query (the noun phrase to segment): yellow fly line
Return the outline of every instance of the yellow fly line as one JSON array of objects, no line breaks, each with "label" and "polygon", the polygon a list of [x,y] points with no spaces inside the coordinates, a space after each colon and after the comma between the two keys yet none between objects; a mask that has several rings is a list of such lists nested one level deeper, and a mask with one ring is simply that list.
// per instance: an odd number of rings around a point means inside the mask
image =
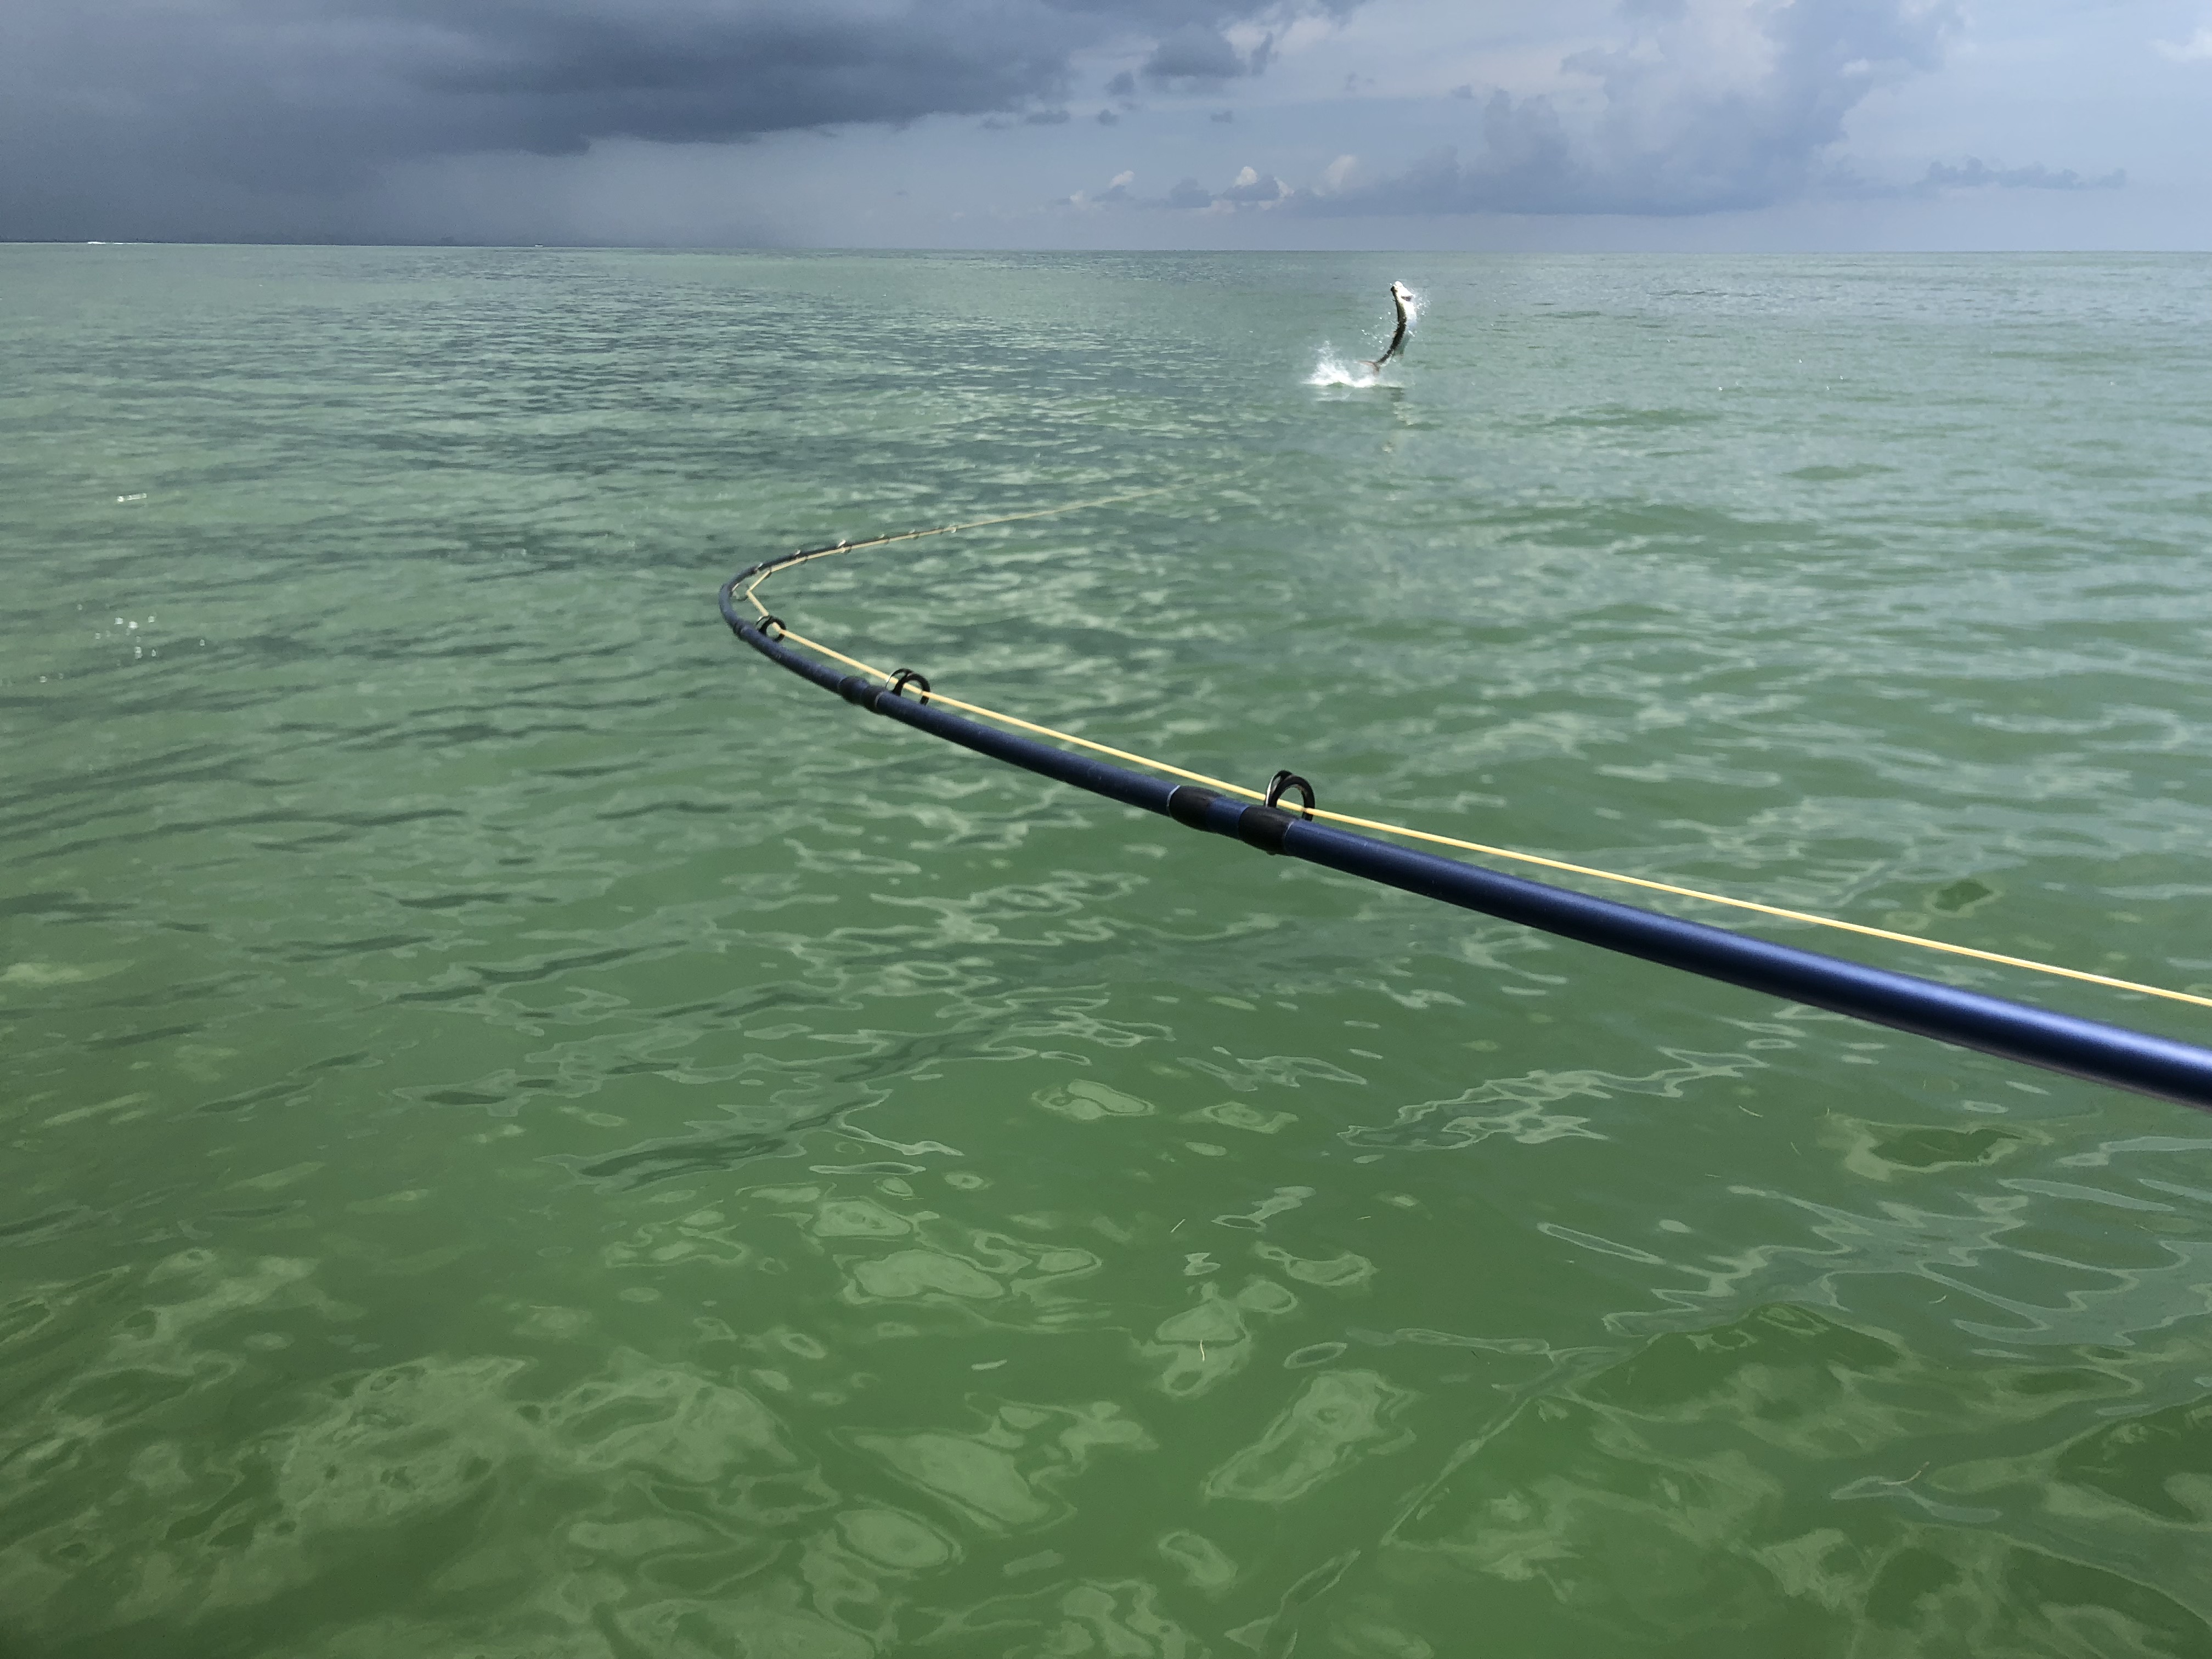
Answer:
[{"label": "yellow fly line", "polygon": [[886,544],[1063,514],[1091,507],[1116,504],[1172,492],[1176,486],[1164,486],[1011,514],[917,531],[889,533],[856,542],[842,542],[833,547],[815,550],[777,562],[760,573],[748,586],[742,597],[752,603],[763,617],[769,614],[753,593],[769,575],[816,560]]},{"label": "yellow fly line", "polygon": [[[1313,818],[1510,861],[1980,961],[2212,1009],[2212,998],[1715,893],[1315,807],[1303,810]],[[1260,791],[957,699],[932,687],[926,699],[981,719],[1254,801],[1267,799]],[[1168,493],[1164,489],[1149,489],[1031,512],[878,538],[817,550],[763,570],[742,593],[764,618],[769,614],[755,593],[768,577],[805,562],[890,543],[1034,519]],[[894,674],[781,628],[782,638],[889,685]]]}]

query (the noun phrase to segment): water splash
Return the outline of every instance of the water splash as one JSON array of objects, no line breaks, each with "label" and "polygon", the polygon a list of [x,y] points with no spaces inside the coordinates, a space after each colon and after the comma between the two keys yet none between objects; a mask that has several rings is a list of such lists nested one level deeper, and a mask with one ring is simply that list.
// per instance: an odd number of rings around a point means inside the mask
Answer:
[{"label": "water splash", "polygon": [[[1316,387],[1368,387],[1400,384],[1385,370],[1378,370],[1372,360],[1346,359],[1339,356],[1330,343],[1324,342],[1317,356],[1316,365],[1305,383]],[[1409,335],[1417,327],[1425,305],[1425,295],[1410,289],[1406,313]],[[1389,337],[1387,331],[1382,337],[1386,346]]]},{"label": "water splash", "polygon": [[1368,362],[1340,358],[1330,345],[1324,343],[1317,357],[1315,368],[1304,383],[1317,387],[1371,386],[1384,383],[1382,377]]}]

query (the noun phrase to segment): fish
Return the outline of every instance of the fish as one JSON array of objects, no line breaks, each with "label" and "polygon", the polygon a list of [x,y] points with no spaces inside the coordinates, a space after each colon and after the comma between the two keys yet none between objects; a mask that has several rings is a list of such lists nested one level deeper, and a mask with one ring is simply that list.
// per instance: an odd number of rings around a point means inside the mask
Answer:
[{"label": "fish", "polygon": [[1384,364],[1402,352],[1409,325],[1413,313],[1414,294],[1401,282],[1393,281],[1389,289],[1395,310],[1395,326],[1389,344],[1377,359],[1363,361],[1366,366],[1379,374]]}]

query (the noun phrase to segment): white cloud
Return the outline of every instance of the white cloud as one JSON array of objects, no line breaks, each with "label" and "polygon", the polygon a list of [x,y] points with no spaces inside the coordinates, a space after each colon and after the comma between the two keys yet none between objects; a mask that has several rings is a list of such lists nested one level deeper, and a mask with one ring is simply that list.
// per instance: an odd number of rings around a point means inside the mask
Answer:
[{"label": "white cloud", "polygon": [[2172,61],[2181,63],[2212,61],[2212,22],[2199,27],[2188,40],[2179,43],[2160,40],[2153,43],[2158,53]]}]

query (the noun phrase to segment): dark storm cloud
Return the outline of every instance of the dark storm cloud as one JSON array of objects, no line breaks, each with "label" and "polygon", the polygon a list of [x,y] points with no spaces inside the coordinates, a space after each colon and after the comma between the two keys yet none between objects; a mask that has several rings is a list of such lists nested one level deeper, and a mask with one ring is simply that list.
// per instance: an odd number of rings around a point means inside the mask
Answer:
[{"label": "dark storm cloud", "polygon": [[0,7],[0,236],[255,234],[252,218],[313,222],[394,161],[501,150],[572,155],[604,138],[698,143],[849,123],[900,124],[940,113],[1062,118],[1075,53],[1105,45],[1153,46],[1157,76],[1214,80],[1263,68],[1264,55],[1236,53],[1220,30],[1310,10],[1342,12],[1358,0],[9,0]]},{"label": "dark storm cloud", "polygon": [[1936,67],[1959,13],[1957,0],[1766,0],[1739,14],[1745,28],[1736,40],[1717,39],[1676,0],[1634,0],[1622,9],[1636,36],[1629,44],[1587,51],[1565,59],[1562,68],[1595,84],[1595,111],[1567,110],[1544,95],[1518,98],[1498,90],[1480,100],[1480,124],[1472,147],[1440,149],[1396,174],[1364,180],[1354,175],[1336,190],[1300,193],[1299,210],[1326,215],[1424,215],[1483,212],[1679,215],[1760,208],[1802,195],[1820,178],[1851,111],[1875,89]]}]

